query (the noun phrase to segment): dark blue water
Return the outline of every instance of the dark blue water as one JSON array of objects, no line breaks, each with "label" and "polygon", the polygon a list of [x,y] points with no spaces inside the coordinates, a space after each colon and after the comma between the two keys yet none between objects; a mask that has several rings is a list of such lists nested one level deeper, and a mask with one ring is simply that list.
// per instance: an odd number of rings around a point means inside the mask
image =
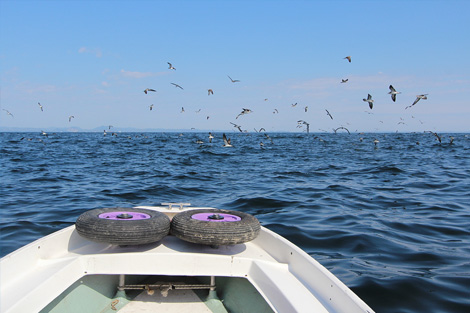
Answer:
[{"label": "dark blue water", "polygon": [[[73,224],[78,216],[86,210],[103,207],[157,205],[163,202],[189,202],[195,206],[207,206],[247,212],[256,216],[264,226],[282,235],[302,248],[335,274],[377,312],[470,312],[470,135],[453,134],[453,144],[449,134],[443,134],[441,144],[432,133],[400,134],[269,134],[272,142],[262,133],[229,133],[234,148],[222,148],[222,134],[216,134],[213,143],[209,145],[206,133],[132,133],[104,136],[100,133],[57,133],[46,137],[36,133],[0,133],[1,165],[0,239],[2,256],[38,238]],[[196,144],[197,139],[203,140],[205,144]],[[374,139],[381,141],[375,146]]]}]

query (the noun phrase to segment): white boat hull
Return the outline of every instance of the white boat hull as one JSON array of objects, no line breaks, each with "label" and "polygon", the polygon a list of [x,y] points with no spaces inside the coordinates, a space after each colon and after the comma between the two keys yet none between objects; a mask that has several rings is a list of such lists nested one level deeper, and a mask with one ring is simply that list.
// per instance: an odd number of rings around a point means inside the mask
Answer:
[{"label": "white boat hull", "polygon": [[124,247],[92,242],[78,235],[73,225],[34,242],[0,259],[0,285],[1,291],[0,312],[39,312],[75,282],[86,275],[137,275],[243,277],[247,279],[258,291],[275,312],[374,312],[369,307],[335,276],[302,250],[274,232],[262,227],[259,236],[251,242],[230,246],[222,246],[217,249],[202,245],[187,243],[173,236],[167,236],[160,242],[145,245]]}]

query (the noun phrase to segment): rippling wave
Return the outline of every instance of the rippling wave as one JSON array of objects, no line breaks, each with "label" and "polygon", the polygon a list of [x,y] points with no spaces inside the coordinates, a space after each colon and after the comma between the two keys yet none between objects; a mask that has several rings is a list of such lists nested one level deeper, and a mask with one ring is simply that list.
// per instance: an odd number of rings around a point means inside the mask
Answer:
[{"label": "rippling wave", "polygon": [[[212,143],[208,143],[207,134],[201,133],[120,133],[116,136],[93,133],[56,133],[47,137],[34,133],[0,133],[1,182],[0,235],[2,256],[38,238],[72,224],[81,213],[90,209],[102,207],[157,205],[163,202],[188,202],[195,206],[206,206],[243,211],[256,215],[263,225],[295,243],[329,269],[378,312],[470,312],[470,136],[463,134],[452,134],[454,141],[450,143],[450,134],[444,135],[440,144],[432,134],[302,134],[270,133],[271,142],[263,133],[230,133],[234,148],[222,148],[222,134],[216,134]],[[199,138],[205,144],[196,144]]]}]

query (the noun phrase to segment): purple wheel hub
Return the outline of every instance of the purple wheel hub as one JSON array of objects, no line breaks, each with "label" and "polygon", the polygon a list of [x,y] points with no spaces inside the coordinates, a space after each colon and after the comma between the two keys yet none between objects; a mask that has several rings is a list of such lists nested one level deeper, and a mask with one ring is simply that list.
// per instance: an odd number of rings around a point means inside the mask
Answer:
[{"label": "purple wheel hub", "polygon": [[151,218],[152,217],[148,214],[137,212],[121,211],[117,211],[115,212],[108,212],[98,215],[98,218],[112,220],[142,220]]},{"label": "purple wheel hub", "polygon": [[213,213],[198,213],[191,216],[191,218],[197,220],[201,221],[214,222],[236,222],[241,220],[241,217],[234,215],[230,214],[211,212]]}]

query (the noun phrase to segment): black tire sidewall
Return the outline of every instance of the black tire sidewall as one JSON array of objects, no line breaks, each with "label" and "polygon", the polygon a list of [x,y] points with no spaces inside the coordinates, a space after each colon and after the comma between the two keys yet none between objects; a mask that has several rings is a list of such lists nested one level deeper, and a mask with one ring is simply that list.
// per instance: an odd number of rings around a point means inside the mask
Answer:
[{"label": "black tire sidewall", "polygon": [[[199,244],[210,245],[233,245],[247,242],[253,240],[258,236],[260,229],[260,223],[255,217],[247,213],[229,210],[209,209],[199,209],[182,212],[174,216],[171,225],[171,234],[185,241]],[[241,218],[241,221],[227,222],[219,222],[203,221],[191,218],[193,215],[199,213],[219,213],[235,215]]]},{"label": "black tire sidewall", "polygon": [[[146,209],[122,208],[101,208],[88,211],[79,216],[76,222],[76,230],[82,236],[92,241],[120,245],[137,245],[146,244],[159,241],[169,233],[170,225],[170,220],[166,215],[160,212]],[[114,220],[99,218],[100,213],[120,212],[122,211],[148,214],[151,218],[138,220]]]}]

